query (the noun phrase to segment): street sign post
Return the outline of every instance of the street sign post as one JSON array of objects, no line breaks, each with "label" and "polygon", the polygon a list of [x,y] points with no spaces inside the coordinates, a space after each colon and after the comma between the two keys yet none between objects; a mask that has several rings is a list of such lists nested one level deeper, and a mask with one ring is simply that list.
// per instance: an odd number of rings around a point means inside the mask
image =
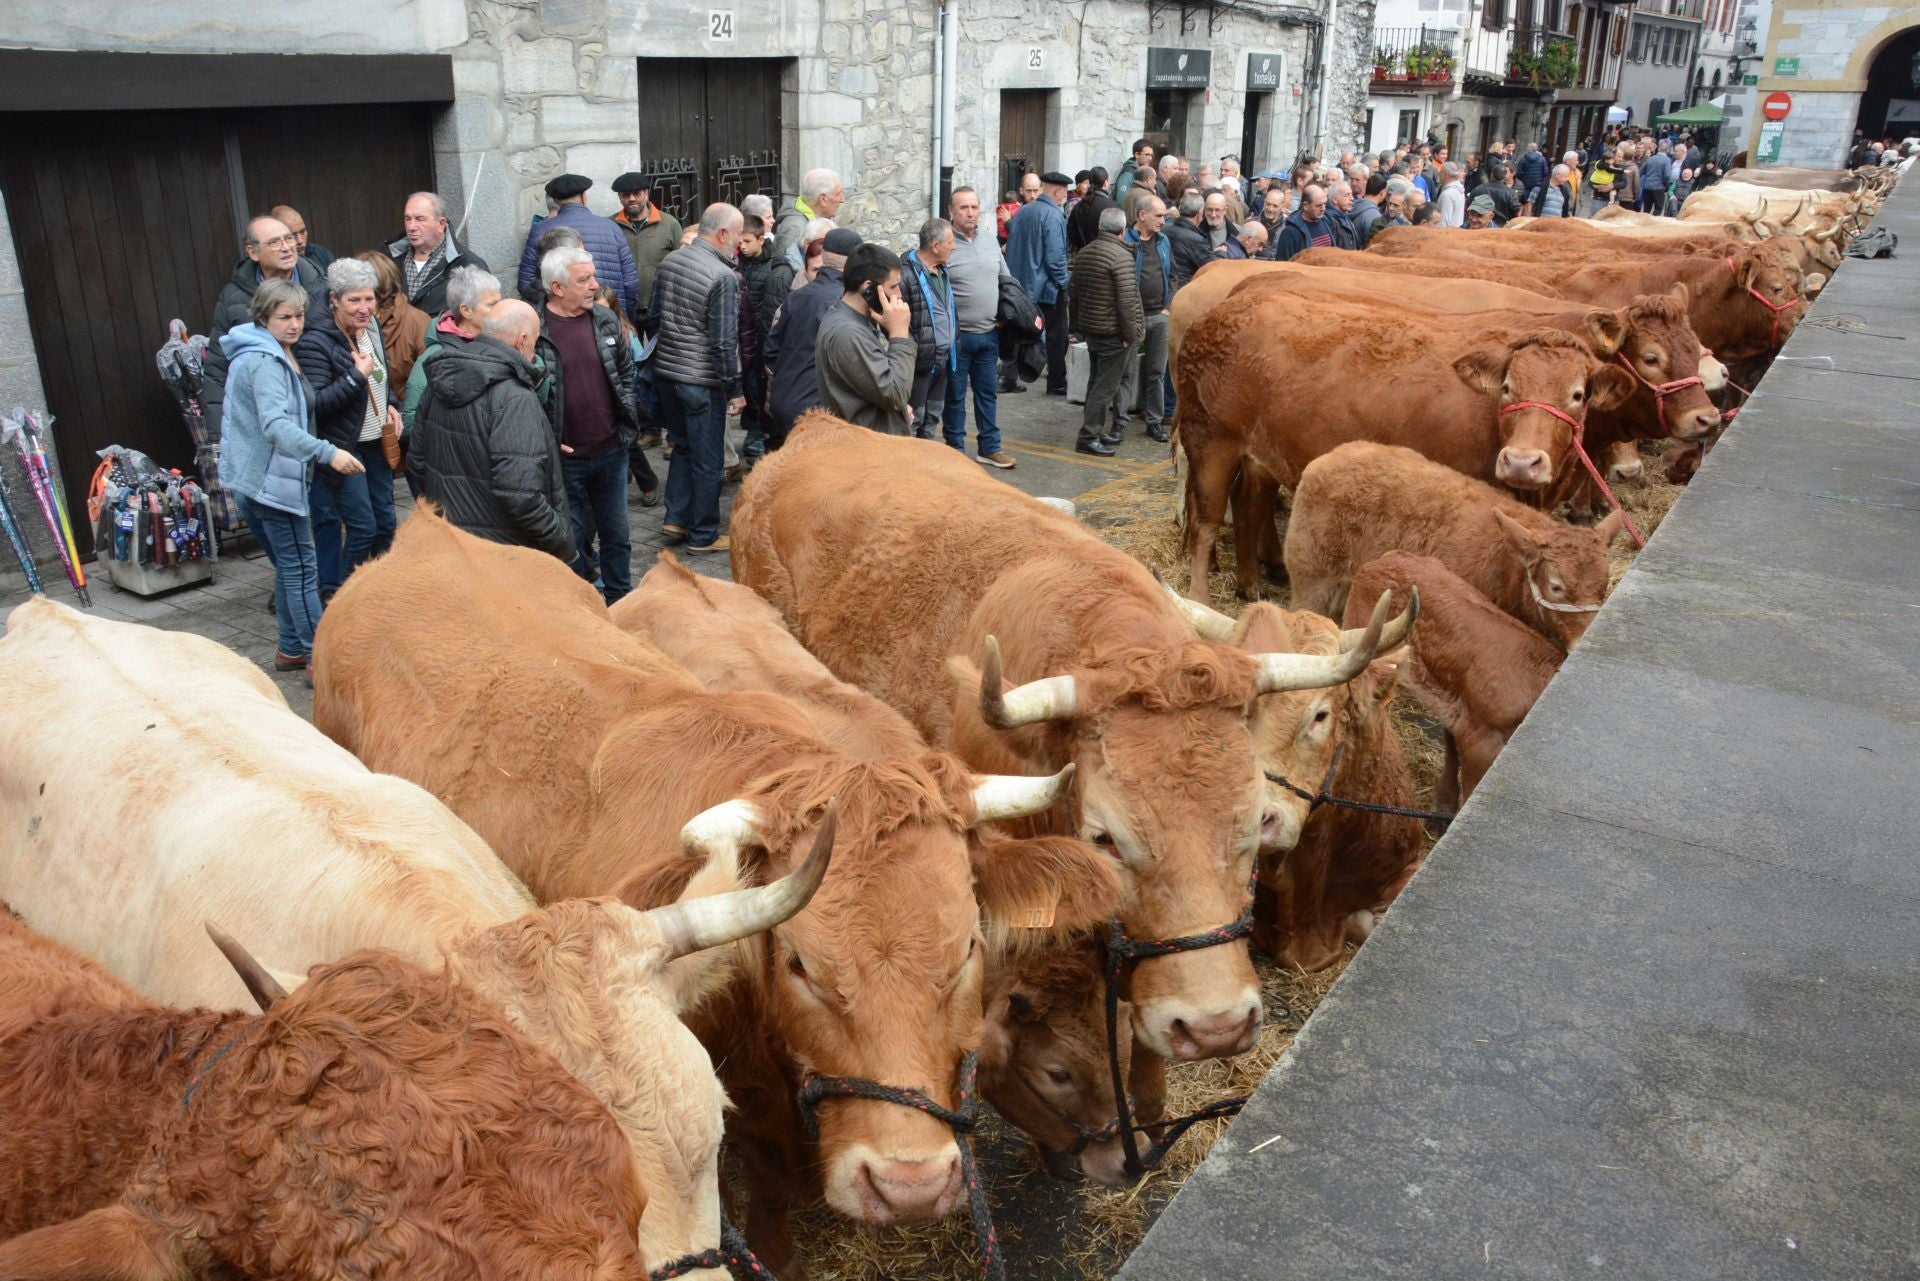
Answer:
[{"label": "street sign post", "polygon": [[1762,114],[1769,121],[1783,121],[1791,111],[1792,101],[1790,95],[1783,91],[1775,91],[1764,98],[1762,102]]},{"label": "street sign post", "polygon": [[1778,57],[1774,60],[1774,69],[1773,74],[1777,76],[1798,76],[1800,68],[1800,60],[1798,56]]}]

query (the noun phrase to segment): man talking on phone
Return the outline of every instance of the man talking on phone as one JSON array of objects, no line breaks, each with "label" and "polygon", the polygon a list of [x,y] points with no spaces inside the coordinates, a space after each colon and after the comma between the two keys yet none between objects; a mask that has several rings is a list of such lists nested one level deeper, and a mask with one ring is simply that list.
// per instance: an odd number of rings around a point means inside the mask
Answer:
[{"label": "man talking on phone", "polygon": [[816,375],[823,405],[834,414],[875,431],[898,436],[912,435],[911,399],[917,346],[909,336],[911,309],[900,293],[900,258],[880,245],[866,242],[849,254],[843,274],[844,290],[839,305],[830,308],[820,325],[815,348]]}]

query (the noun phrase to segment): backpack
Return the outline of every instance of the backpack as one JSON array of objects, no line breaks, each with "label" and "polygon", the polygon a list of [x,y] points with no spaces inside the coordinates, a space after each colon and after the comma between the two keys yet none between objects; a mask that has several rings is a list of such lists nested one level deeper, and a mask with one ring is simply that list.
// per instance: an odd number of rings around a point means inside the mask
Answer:
[{"label": "backpack", "polygon": [[1873,226],[1863,232],[1850,243],[1846,251],[1848,257],[1865,259],[1890,258],[1894,256],[1897,243],[1897,235],[1884,226]]}]

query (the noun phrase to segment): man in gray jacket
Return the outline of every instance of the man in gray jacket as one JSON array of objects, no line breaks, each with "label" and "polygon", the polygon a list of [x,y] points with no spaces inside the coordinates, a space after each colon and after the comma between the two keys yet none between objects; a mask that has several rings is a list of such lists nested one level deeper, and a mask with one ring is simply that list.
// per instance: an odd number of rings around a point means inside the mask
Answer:
[{"label": "man in gray jacket", "polygon": [[959,329],[958,352],[948,385],[943,427],[946,443],[965,453],[966,397],[971,384],[976,421],[976,451],[979,462],[1002,470],[1015,467],[1015,459],[1002,451],[997,419],[999,348],[996,328],[1002,279],[1012,280],[991,225],[982,227],[980,196],[973,187],[961,187],[950,193],[949,218],[955,234],[955,247],[946,269],[954,292]]},{"label": "man in gray jacket", "polygon": [[823,405],[840,417],[882,433],[903,436],[912,435],[911,401],[917,346],[908,334],[912,310],[900,295],[900,259],[880,244],[866,243],[848,257],[841,300],[822,319],[816,342],[816,371]]},{"label": "man in gray jacket", "polygon": [[744,224],[743,214],[732,204],[714,203],[703,212],[695,241],[669,254],[660,265],[648,311],[659,330],[652,366],[673,452],[666,484],[664,533],[686,541],[689,552],[727,551],[730,545],[719,529],[719,499],[724,480],[725,422],[745,407],[738,335],[740,288],[733,261]]}]

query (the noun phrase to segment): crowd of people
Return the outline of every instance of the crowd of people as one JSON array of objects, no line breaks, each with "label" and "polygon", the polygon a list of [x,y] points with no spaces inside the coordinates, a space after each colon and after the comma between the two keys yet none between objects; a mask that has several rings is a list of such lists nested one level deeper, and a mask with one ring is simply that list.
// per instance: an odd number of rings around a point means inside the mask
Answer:
[{"label": "crowd of people", "polygon": [[[455,241],[441,197],[420,191],[403,203],[400,239],[347,257],[317,243],[300,212],[283,204],[247,223],[240,261],[218,296],[205,371],[205,410],[224,440],[219,476],[276,568],[277,669],[305,669],[320,612],[356,567],[392,543],[397,477],[471,533],[557,555],[614,602],[632,589],[629,483],[644,509],[664,505],[662,532],[692,553],[726,552],[720,494],[815,406],[878,431],[940,441],[964,453],[991,468],[1015,467],[999,436],[999,399],[1044,378],[1044,395],[1067,396],[1069,337],[1085,344],[1088,389],[1075,449],[1109,457],[1137,418],[1152,441],[1167,441],[1174,397],[1166,363],[1171,303],[1202,266],[1217,259],[1290,260],[1311,247],[1363,248],[1382,228],[1425,224],[1492,230],[1519,216],[1572,217],[1618,203],[1664,215],[1719,176],[1720,162],[1687,132],[1625,129],[1552,159],[1535,144],[1499,143],[1457,159],[1436,138],[1243,175],[1236,155],[1197,164],[1139,139],[1117,169],[1026,173],[986,223],[982,192],[961,185],[902,254],[835,221],[847,198],[840,174],[814,168],[781,208],[764,193],[708,206],[690,227],[653,203],[650,176],[626,172],[612,182],[621,207],[610,219],[587,208],[588,177],[564,173],[547,184],[548,210],[527,232],[511,296],[483,259]],[[1855,139],[1858,163],[1909,163],[1917,145]],[[737,456],[726,426],[731,418],[745,429]],[[664,485],[648,454],[665,446]]]}]

